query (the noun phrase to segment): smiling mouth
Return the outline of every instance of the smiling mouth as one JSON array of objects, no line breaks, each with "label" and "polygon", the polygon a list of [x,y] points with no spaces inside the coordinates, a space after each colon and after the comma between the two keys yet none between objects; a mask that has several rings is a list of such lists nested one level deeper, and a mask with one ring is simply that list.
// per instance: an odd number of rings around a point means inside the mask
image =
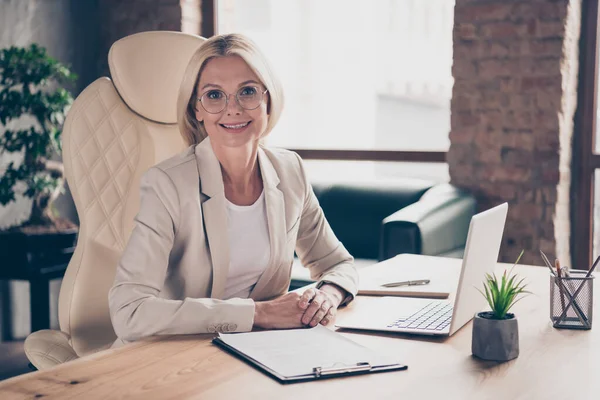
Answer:
[{"label": "smiling mouth", "polygon": [[228,130],[232,130],[234,131],[241,130],[247,127],[251,122],[250,120],[249,122],[247,122],[239,124],[220,124],[220,126],[221,126]]}]

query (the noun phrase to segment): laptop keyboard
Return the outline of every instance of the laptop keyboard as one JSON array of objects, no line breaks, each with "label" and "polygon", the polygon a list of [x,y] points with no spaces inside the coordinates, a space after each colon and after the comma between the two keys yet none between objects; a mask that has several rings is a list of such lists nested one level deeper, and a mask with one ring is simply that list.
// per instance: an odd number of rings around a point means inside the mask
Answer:
[{"label": "laptop keyboard", "polygon": [[450,324],[453,308],[453,303],[433,302],[428,304],[408,318],[402,318],[397,320],[388,326],[388,328],[405,328],[429,331],[442,331]]}]

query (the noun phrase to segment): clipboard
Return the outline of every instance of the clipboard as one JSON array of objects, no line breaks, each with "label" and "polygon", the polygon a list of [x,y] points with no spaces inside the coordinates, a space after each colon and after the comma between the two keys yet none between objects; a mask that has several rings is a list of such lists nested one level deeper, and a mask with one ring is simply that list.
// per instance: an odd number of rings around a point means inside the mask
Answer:
[{"label": "clipboard", "polygon": [[[213,340],[213,343],[283,384],[295,383],[330,378],[408,369],[406,365],[400,363],[388,356],[379,354],[325,327],[319,325],[313,328],[226,334],[221,334]],[[322,348],[327,348],[327,355],[323,354]],[[332,359],[340,359],[340,362],[331,362]]]}]

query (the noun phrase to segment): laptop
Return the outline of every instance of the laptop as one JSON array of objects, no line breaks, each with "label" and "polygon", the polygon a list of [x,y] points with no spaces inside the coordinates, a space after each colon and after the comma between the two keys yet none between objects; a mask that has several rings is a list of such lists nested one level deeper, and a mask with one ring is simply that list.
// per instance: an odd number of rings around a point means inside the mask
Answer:
[{"label": "laptop", "polygon": [[450,336],[471,320],[475,314],[485,308],[487,301],[476,288],[482,289],[486,273],[493,273],[496,266],[509,204],[504,203],[473,216],[471,220],[456,294],[453,301],[415,298],[381,297],[359,307],[336,323],[336,327],[349,329],[400,332],[423,335]]}]

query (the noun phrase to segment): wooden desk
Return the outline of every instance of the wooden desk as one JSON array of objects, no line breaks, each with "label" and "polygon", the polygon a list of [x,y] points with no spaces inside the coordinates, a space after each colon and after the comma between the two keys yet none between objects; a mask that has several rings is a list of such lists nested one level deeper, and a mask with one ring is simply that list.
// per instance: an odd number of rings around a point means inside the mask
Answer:
[{"label": "wooden desk", "polygon": [[[100,399],[129,398],[152,399],[363,399],[558,399],[562,398],[585,399],[600,399],[600,326],[590,331],[555,330],[549,320],[549,274],[547,268],[519,266],[515,270],[527,277],[533,293],[515,306],[520,326],[520,357],[507,363],[485,362],[471,357],[471,324],[467,325],[453,336],[446,339],[425,338],[399,334],[371,334],[347,332],[342,333],[357,342],[379,351],[393,354],[410,366],[407,371],[374,374],[287,385],[283,385],[209,343],[212,335],[155,337],[120,348],[104,351],[51,369],[13,378],[0,383],[0,399],[31,399],[35,397],[69,399]],[[340,318],[373,299],[360,296],[351,306],[340,312]]]}]

